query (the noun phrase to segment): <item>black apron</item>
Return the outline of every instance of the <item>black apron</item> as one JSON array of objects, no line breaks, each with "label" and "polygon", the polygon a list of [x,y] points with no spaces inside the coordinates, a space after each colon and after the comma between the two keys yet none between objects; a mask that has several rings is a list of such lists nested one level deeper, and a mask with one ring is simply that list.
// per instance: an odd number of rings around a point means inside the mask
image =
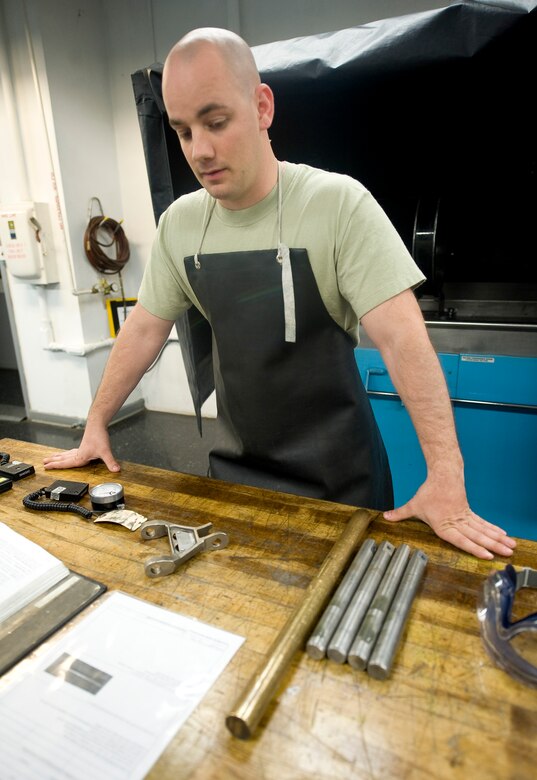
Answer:
[{"label": "black apron", "polygon": [[199,255],[185,258],[185,267],[192,288],[207,315],[212,331],[213,368],[218,412],[217,443],[210,455],[210,475],[218,479],[380,510],[393,507],[392,484],[386,452],[356,365],[352,339],[329,315],[322,300],[305,249],[290,250],[295,299],[296,343],[285,342],[281,269],[274,250]]}]

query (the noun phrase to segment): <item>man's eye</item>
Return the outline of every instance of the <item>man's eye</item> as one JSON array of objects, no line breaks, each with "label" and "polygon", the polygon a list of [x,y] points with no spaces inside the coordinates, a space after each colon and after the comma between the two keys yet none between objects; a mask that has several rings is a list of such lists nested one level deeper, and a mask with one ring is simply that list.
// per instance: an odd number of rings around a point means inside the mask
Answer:
[{"label": "man's eye", "polygon": [[219,130],[223,129],[226,125],[227,123],[227,119],[225,118],[222,118],[211,121],[209,124],[209,128],[212,130]]},{"label": "man's eye", "polygon": [[178,136],[180,141],[187,141],[191,139],[191,134],[190,130],[179,130],[181,131],[176,131],[178,132]]}]

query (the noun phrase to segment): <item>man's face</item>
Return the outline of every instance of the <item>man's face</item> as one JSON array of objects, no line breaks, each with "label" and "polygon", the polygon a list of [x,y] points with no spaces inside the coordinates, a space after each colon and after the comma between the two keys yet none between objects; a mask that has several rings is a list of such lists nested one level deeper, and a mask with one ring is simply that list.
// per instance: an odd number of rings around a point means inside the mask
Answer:
[{"label": "man's face", "polygon": [[240,85],[230,69],[216,50],[206,47],[189,59],[177,57],[169,65],[164,82],[163,95],[170,123],[177,132],[184,155],[201,185],[226,208],[233,209],[245,208],[257,202],[267,194],[263,189],[263,162],[260,119],[258,107],[258,92],[254,84],[250,89]]}]

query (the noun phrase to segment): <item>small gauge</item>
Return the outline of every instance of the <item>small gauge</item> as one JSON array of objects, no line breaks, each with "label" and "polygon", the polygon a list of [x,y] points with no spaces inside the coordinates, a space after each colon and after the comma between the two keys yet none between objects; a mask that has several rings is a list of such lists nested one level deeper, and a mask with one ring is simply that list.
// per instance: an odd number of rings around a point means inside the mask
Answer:
[{"label": "small gauge", "polygon": [[91,501],[92,507],[95,511],[109,511],[115,509],[124,507],[124,491],[123,487],[120,483],[112,482],[108,482],[99,484],[89,489],[89,493]]}]

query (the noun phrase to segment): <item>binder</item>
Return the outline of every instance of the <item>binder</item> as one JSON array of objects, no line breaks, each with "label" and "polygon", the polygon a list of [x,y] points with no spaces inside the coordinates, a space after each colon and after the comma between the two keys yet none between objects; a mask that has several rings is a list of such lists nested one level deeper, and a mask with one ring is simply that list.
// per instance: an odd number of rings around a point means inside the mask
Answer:
[{"label": "binder", "polygon": [[0,676],[6,672],[107,590],[106,585],[69,570],[68,575],[14,614],[0,623]]}]

